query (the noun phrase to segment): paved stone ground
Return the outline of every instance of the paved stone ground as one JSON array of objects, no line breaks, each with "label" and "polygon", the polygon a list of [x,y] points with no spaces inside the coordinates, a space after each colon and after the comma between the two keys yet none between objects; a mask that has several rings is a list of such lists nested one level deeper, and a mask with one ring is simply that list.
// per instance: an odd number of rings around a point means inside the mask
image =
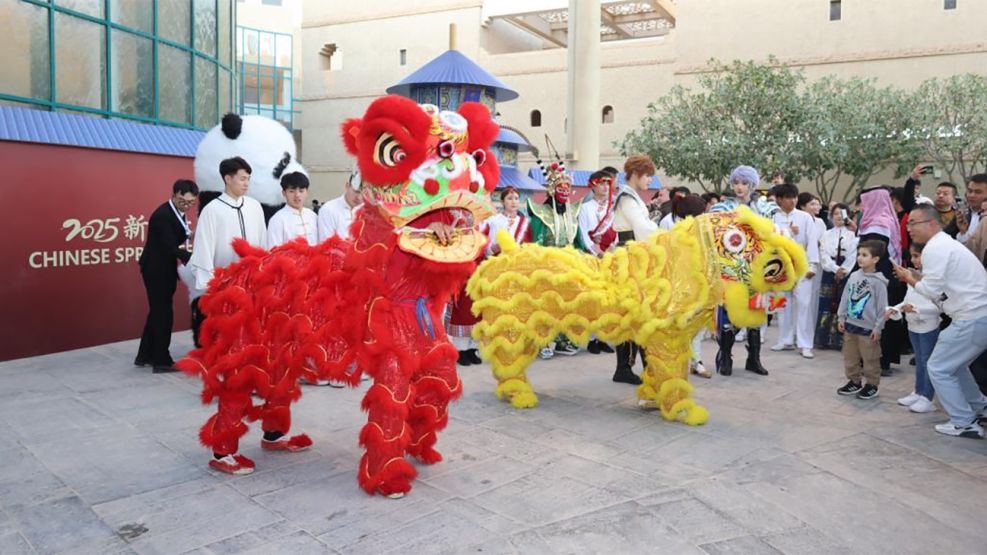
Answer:
[{"label": "paved stone ground", "polygon": [[[198,402],[199,383],[182,375],[154,375],[131,366],[137,343],[132,341],[0,364],[0,553],[321,553],[448,552],[527,553],[926,553],[987,553],[987,442],[943,437],[931,429],[943,414],[914,415],[894,402],[912,388],[908,370],[886,379],[875,403],[837,397],[834,389],[843,383],[838,353],[822,352],[811,362],[789,352],[764,356],[772,376],[762,379],[742,371],[733,377],[696,380],[696,397],[713,413],[709,424],[696,428],[665,422],[656,413],[637,410],[631,387],[609,382],[612,357],[584,354],[537,364],[531,375],[542,402],[536,410],[516,411],[492,397],[493,381],[486,366],[462,369],[466,390],[438,444],[447,460],[422,469],[411,495],[399,501],[365,495],[356,485],[357,433],[363,422],[358,391],[308,387],[295,410],[296,428],[312,434],[316,447],[302,454],[261,453],[257,427],[245,438],[243,452],[257,461],[258,471],[247,477],[220,476],[206,469],[207,452],[197,444],[196,431],[211,411]],[[189,335],[177,333],[173,354],[189,349]],[[711,362],[715,344],[705,342],[705,360]]]}]

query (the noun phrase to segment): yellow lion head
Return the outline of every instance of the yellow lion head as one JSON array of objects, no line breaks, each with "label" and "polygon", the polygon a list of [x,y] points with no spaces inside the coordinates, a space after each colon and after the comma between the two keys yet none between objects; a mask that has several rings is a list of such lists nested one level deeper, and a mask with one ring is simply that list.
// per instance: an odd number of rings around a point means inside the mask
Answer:
[{"label": "yellow lion head", "polygon": [[731,322],[737,327],[752,327],[762,325],[766,320],[767,312],[780,305],[779,299],[769,293],[791,291],[808,270],[808,263],[804,249],[795,242],[778,232],[770,220],[757,215],[746,206],[740,206],[736,211],[711,213],[699,218],[705,246],[715,255],[720,269],[720,277],[724,284],[724,305]]}]

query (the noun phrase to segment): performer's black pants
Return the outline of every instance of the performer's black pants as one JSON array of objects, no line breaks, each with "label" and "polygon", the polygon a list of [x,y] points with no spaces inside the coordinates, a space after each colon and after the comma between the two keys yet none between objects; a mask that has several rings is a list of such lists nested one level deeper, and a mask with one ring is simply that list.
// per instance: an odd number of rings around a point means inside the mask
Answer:
[{"label": "performer's black pants", "polygon": [[177,277],[156,275],[153,270],[142,271],[142,276],[148,300],[149,311],[144,328],[137,357],[141,361],[148,362],[156,366],[169,366],[174,363],[169,352],[174,315],[172,303],[177,284]]}]

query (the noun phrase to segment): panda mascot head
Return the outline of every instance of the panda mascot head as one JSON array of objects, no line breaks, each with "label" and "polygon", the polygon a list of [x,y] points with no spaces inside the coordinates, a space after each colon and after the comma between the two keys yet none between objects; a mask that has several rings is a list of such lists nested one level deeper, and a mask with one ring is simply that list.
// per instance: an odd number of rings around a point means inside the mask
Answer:
[{"label": "panda mascot head", "polygon": [[307,173],[297,160],[296,147],[291,133],[280,123],[267,117],[256,115],[240,115],[229,113],[224,116],[221,123],[208,131],[198,146],[194,162],[195,179],[203,195],[200,207],[223,192],[225,187],[219,168],[221,160],[237,156],[242,157],[251,165],[252,171],[248,195],[263,204],[267,219],[284,203],[280,182],[281,176],[293,172]]}]

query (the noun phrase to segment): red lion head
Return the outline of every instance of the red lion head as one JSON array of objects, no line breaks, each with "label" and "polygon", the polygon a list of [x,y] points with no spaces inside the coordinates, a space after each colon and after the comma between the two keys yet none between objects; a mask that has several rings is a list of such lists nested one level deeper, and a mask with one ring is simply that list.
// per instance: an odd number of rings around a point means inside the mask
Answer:
[{"label": "red lion head", "polygon": [[[444,262],[461,262],[474,260],[487,240],[474,225],[494,213],[488,196],[499,180],[499,168],[490,147],[500,128],[492,119],[488,108],[478,103],[464,103],[457,112],[443,111],[432,105],[421,105],[402,97],[392,95],[376,99],[361,118],[348,119],[342,126],[342,136],[347,150],[356,157],[364,185],[363,193],[369,209],[377,209],[393,226],[399,234],[398,248],[427,259]],[[425,227],[433,221],[443,221],[457,228],[454,240],[442,245]]]}]

